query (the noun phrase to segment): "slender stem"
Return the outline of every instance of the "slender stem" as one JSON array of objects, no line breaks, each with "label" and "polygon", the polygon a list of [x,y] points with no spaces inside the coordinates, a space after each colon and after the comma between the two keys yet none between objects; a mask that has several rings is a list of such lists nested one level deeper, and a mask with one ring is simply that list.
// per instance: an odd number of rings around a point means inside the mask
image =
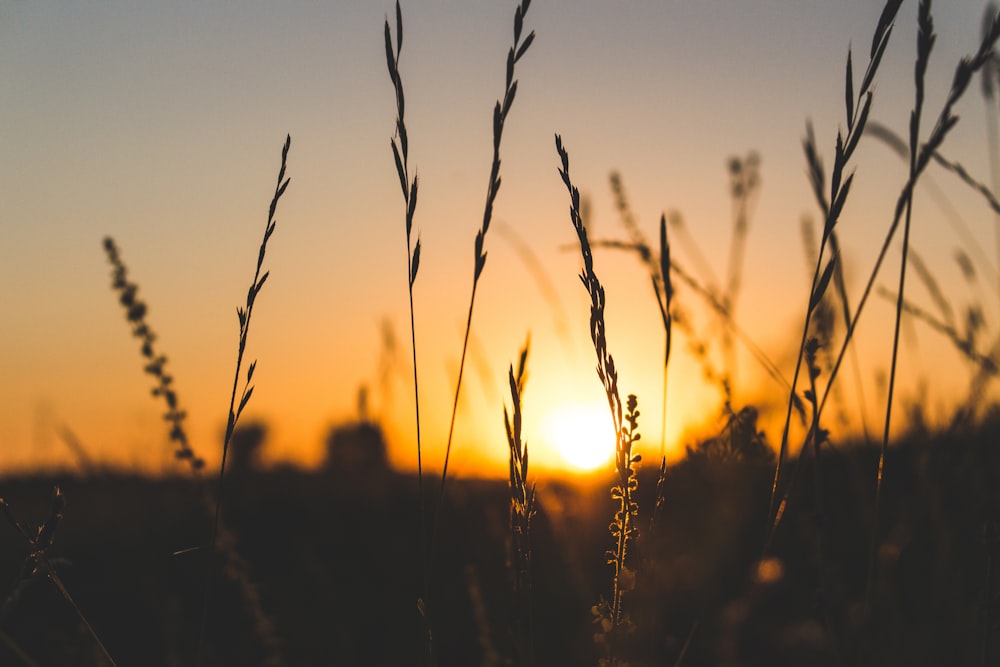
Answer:
[{"label": "slender stem", "polygon": [[0,643],[3,643],[21,662],[21,663],[27,667],[40,667],[6,632],[0,630]]},{"label": "slender stem", "polygon": [[[876,477],[876,489],[874,509],[873,529],[866,592],[866,604],[870,610],[873,600],[877,558],[878,534],[883,483],[884,468],[891,428],[891,418],[896,378],[901,320],[902,315],[910,229],[912,202],[912,189],[910,189],[907,198],[904,226],[902,255],[894,326],[893,343],[888,388],[885,420]],[[913,147],[914,158],[911,162],[910,178],[915,180],[915,161],[916,146]]]},{"label": "slender stem", "polygon": [[396,100],[396,132],[390,142],[404,200],[405,233],[407,264],[408,303],[409,307],[414,390],[414,403],[418,469],[419,535],[423,589],[422,597],[418,599],[418,607],[426,627],[427,637],[428,665],[434,665],[433,634],[430,618],[429,588],[431,579],[426,532],[426,506],[423,475],[418,370],[415,331],[415,314],[413,288],[419,267],[420,250],[421,246],[419,236],[414,247],[411,235],[417,200],[418,178],[409,179],[408,138],[404,116],[405,109],[402,78],[399,69],[403,29],[401,6],[398,0],[395,4],[396,29],[395,40],[387,17],[385,21],[384,34],[387,65]]},{"label": "slender stem", "polygon": [[[460,362],[449,427],[445,457],[442,472],[439,497],[443,498],[448,469],[459,398],[468,346],[477,286],[478,281],[474,280],[468,310]],[[439,514],[441,501],[439,498],[438,512]]]},{"label": "slender stem", "polygon": [[[415,412],[418,464],[418,486],[420,521],[419,527],[421,556],[424,585],[424,599],[423,614],[426,621],[426,626],[428,642],[428,664],[434,665],[433,650],[433,635],[428,601],[430,581],[430,567],[427,549],[425,497],[423,480],[419,394],[415,332],[415,327],[412,280],[410,281],[409,294],[412,358],[413,368]],[[408,253],[408,276],[411,275],[411,263],[409,249],[409,239],[407,239]]]},{"label": "slender stem", "polygon": [[660,460],[664,459],[666,452],[666,435],[668,382],[668,368],[670,352],[670,335],[668,331],[667,336],[667,342],[665,346],[663,372],[662,401],[661,426],[660,451]]},{"label": "slender stem", "polygon": [[[808,334],[811,318],[812,309],[810,308],[806,313],[795,369],[791,383],[790,392],[775,471],[772,486],[767,517],[767,535],[773,530],[772,526],[776,520],[775,514],[778,486],[785,456],[787,451],[791,418],[795,397],[796,388],[803,360],[803,353],[808,338]],[[815,268],[810,294],[814,294],[820,273],[823,246],[821,245],[820,255]],[[770,541],[766,538],[765,545]]]},{"label": "slender stem", "polygon": [[70,604],[77,616],[99,648],[104,657],[112,667],[116,667],[116,663],[99,637],[96,632],[78,606],[47,559],[43,555],[40,560],[43,560],[48,571],[48,577],[56,587],[64,599]]}]

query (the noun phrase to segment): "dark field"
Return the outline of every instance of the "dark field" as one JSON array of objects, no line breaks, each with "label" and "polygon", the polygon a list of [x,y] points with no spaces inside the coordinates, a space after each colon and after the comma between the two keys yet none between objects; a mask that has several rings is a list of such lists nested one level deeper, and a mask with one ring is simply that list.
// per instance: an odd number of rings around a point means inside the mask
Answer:
[{"label": "dark field", "polygon": [[[994,426],[970,435],[915,438],[889,449],[871,614],[865,610],[877,448],[840,447],[826,452],[822,467],[829,510],[823,518],[814,512],[812,459],[804,459],[767,561],[760,561],[774,461],[766,454],[724,448],[691,457],[669,471],[661,509],[651,530],[649,513],[656,478],[647,466],[640,474],[636,585],[623,599],[634,627],[620,653],[634,665],[675,664],[688,640],[683,665],[854,664],[863,645],[868,664],[974,664],[985,647],[986,599],[993,600],[987,565],[997,546],[983,537],[995,534],[995,466],[989,458],[999,430]],[[344,470],[315,473],[277,470],[235,473],[227,482],[225,519],[232,548],[223,575],[213,566],[204,665],[388,665],[425,664],[426,653],[417,603],[421,579],[416,478],[383,471]],[[90,477],[6,479],[0,490],[21,523],[39,524],[48,516],[54,482],[62,487],[67,505],[47,558],[118,665],[192,665],[202,618],[206,544],[210,523],[201,485],[186,478],[157,479],[106,473]],[[457,480],[449,487],[433,562],[432,600],[436,655],[441,665],[500,665],[512,660],[513,598],[505,556],[510,535],[507,482]],[[538,479],[539,510],[532,529],[534,654],[537,665],[597,664],[599,653],[590,608],[609,590],[612,573],[603,552],[612,546],[606,525],[614,514],[606,480],[567,483]],[[0,664],[100,665],[104,659],[71,607],[41,570],[18,583],[28,546],[12,525],[0,531],[0,571],[6,572]],[[824,588],[820,589],[819,539],[823,539]],[[35,663],[17,657],[11,642]]]}]

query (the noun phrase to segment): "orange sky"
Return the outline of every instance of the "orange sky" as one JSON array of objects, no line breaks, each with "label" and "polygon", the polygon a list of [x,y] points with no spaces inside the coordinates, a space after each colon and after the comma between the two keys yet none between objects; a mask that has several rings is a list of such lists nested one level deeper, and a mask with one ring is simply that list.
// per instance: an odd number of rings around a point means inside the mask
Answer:
[{"label": "orange sky", "polygon": [[[412,395],[402,201],[389,147],[396,112],[384,60],[382,25],[391,3],[243,2],[238,12],[221,3],[0,4],[0,197],[4,203],[0,257],[0,470],[68,461],[57,427],[68,424],[97,460],[156,469],[171,465],[165,430],[110,284],[101,238],[116,238],[177,383],[195,449],[217,462],[239,334],[234,313],[249,286],[285,133],[292,135],[287,193],[265,263],[272,273],[255,310],[248,355],[257,359],[256,390],[245,416],[268,422],[270,460],[318,463],[329,425],[354,417],[358,387],[369,386],[371,410],[387,425],[394,464],[414,466]],[[799,229],[804,214],[816,218],[800,144],[809,117],[828,165],[843,114],[844,61],[853,43],[857,78],[881,7],[869,1],[817,2],[558,2],[535,1],[525,22],[538,38],[518,67],[519,89],[502,144],[503,181],[486,247],[489,257],[479,291],[452,464],[458,473],[488,473],[506,458],[502,416],[507,370],[529,330],[532,343],[524,411],[526,432],[536,466],[563,466],[547,431],[551,414],[578,404],[607,415],[588,335],[588,299],[577,278],[580,262],[552,139],[558,131],[570,150],[573,180],[591,200],[594,236],[623,238],[608,187],[608,172],[619,169],[642,229],[653,240],[661,211],[678,211],[717,275],[724,275],[731,221],[726,165],[730,155],[760,154],[762,188],[752,221],[737,321],[790,377],[809,280]],[[424,245],[415,297],[424,433],[430,466],[441,461],[471,282],[473,239],[480,224],[490,157],[490,111],[503,86],[503,59],[510,42],[514,2],[464,3],[437,1],[403,3],[405,38],[400,66],[406,93],[411,162],[422,178],[415,225]],[[608,293],[608,334],[624,393],[639,394],[645,452],[659,452],[662,329],[646,275],[632,256],[601,250],[595,267]],[[979,244],[991,266],[980,266],[980,292],[967,288],[952,256],[962,241],[924,190],[916,197],[913,242],[959,311],[982,299],[990,332],[997,328],[994,222],[980,200],[946,173],[930,171]],[[904,165],[882,145],[870,140],[859,148],[855,183],[841,226],[850,286],[856,296],[867,276],[904,177]],[[901,396],[914,398],[925,381],[929,417],[943,419],[968,381],[968,367],[941,338],[917,323],[904,341]],[[669,392],[668,449],[679,453],[684,434],[720,414],[719,392],[700,380],[698,365],[681,337],[675,343]],[[928,114],[937,114],[958,57],[976,49],[982,8],[977,2],[936,2],[937,42],[929,71]],[[911,103],[916,3],[904,6],[877,84],[873,118],[902,132]],[[888,367],[892,308],[875,298],[861,327],[859,351],[872,427],[885,409],[875,378]],[[975,85],[957,110],[963,119],[943,151],[989,182],[983,101]],[[782,403],[777,387],[741,350],[735,402]],[[529,245],[557,294],[563,315],[553,310],[501,225]],[[389,322],[398,344],[385,386],[380,379],[383,322]],[[678,297],[712,341],[712,320],[682,288]],[[880,284],[894,285],[899,248],[890,253]],[[677,238],[674,259],[695,269],[690,249]],[[914,280],[912,298],[931,309],[926,290]],[[859,424],[830,426],[841,439]]]}]

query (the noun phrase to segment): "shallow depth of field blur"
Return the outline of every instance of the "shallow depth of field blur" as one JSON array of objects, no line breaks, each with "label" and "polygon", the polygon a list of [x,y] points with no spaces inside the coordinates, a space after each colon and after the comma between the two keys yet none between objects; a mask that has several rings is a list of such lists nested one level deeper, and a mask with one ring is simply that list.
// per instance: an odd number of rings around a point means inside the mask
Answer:
[{"label": "shallow depth of field blur", "polygon": [[[845,64],[852,53],[851,96],[860,89],[883,5],[865,0],[821,4],[530,1],[523,28],[536,37],[516,66],[517,92],[502,135],[500,178],[464,360],[463,340],[492,151],[494,105],[502,94],[515,2],[452,3],[401,2],[404,33],[397,66],[404,88],[409,176],[420,180],[409,250],[394,150],[398,106],[386,65],[385,24],[398,36],[394,3],[321,6],[305,2],[151,6],[0,2],[0,199],[3,203],[0,286],[0,576],[0,664],[444,664],[983,664],[996,655],[997,456],[1000,288],[1000,164],[1000,60],[991,53],[953,110],[959,120],[913,190],[905,298],[893,367],[903,228],[891,242],[819,423],[823,451],[811,453],[809,374],[799,376],[785,452],[780,449],[805,316],[811,314],[820,394],[846,334],[840,284],[810,303],[825,219],[814,192],[802,143],[810,131],[829,180],[838,132],[845,135]],[[907,181],[919,4],[905,2],[873,81],[871,115],[845,173],[854,177],[835,231],[849,309],[857,307]],[[638,396],[637,523],[625,573],[614,577],[616,433],[595,364],[590,297],[581,282],[581,252],[552,136],[564,142],[606,301],[606,334],[622,397]],[[958,59],[976,52],[995,7],[942,1],[932,6],[933,32],[920,137],[926,139],[947,99]],[[513,411],[509,373],[529,340],[521,415],[535,493],[530,597],[518,594],[505,411]],[[113,285],[103,239],[113,237],[171,378],[192,450],[207,464],[198,476],[176,452],[162,400]],[[222,496],[219,479],[241,322],[287,132],[289,186],[279,200],[238,383],[241,391],[251,361],[253,390],[229,443]],[[664,321],[649,274],[658,261],[661,218],[670,239],[672,344],[664,387]],[[407,260],[418,237],[422,254],[412,291],[420,408],[422,487],[418,472]],[[602,627],[601,603],[621,584],[627,631]]]}]

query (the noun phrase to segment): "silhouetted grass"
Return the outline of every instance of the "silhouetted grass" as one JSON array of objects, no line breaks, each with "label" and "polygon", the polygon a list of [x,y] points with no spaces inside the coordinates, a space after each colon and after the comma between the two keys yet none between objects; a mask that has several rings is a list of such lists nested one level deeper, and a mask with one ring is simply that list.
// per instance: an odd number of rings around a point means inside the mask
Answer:
[{"label": "silhouetted grass", "polygon": [[[12,530],[0,535],[0,571],[17,572],[0,608],[0,657],[21,664],[114,664],[102,638],[124,664],[239,664],[511,664],[659,665],[664,664],[989,664],[995,653],[995,555],[1000,544],[995,486],[1000,417],[982,409],[1000,357],[1000,338],[989,348],[981,298],[962,312],[909,243],[914,191],[931,162],[953,174],[1000,214],[995,191],[940,151],[958,120],[955,110],[974,76],[982,73],[984,100],[993,101],[1000,18],[991,8],[978,51],[958,64],[950,90],[933,125],[923,138],[925,82],[935,37],[929,0],[919,2],[913,105],[906,140],[869,119],[879,70],[902,0],[887,0],[875,28],[866,68],[857,84],[851,49],[845,65],[845,128],[836,135],[829,174],[810,123],[803,142],[809,181],[823,220],[817,240],[805,235],[811,278],[792,382],[747,335],[736,318],[749,226],[762,181],[757,154],[731,161],[732,234],[724,278],[720,282],[680,222],[671,223],[699,267],[698,279],[679,264],[661,214],[658,249],[648,243],[630,207],[621,176],[612,175],[613,196],[627,239],[590,239],[585,199],[570,178],[568,153],[556,134],[559,168],[583,262],[580,277],[590,301],[589,332],[615,432],[615,464],[589,481],[536,478],[522,430],[528,344],[507,371],[512,406],[503,406],[509,468],[506,481],[453,480],[447,523],[441,515],[466,354],[476,357],[472,320],[500,178],[500,141],[517,89],[515,67],[535,39],[523,26],[530,0],[515,6],[513,43],[507,54],[504,92],[493,111],[492,157],[482,223],[475,237],[472,286],[436,507],[427,517],[413,291],[422,248],[412,237],[419,182],[410,162],[400,58],[403,26],[400,2],[384,26],[386,61],[397,104],[391,151],[403,194],[417,446],[417,478],[383,468],[347,469],[332,447],[325,469],[308,473],[286,469],[225,471],[241,415],[252,395],[255,361],[244,365],[252,312],[269,274],[263,265],[278,203],[286,188],[287,138],[246,303],[238,309],[239,341],[216,495],[208,500],[203,461],[189,442],[177,389],[114,240],[103,241],[117,293],[164,411],[169,436],[188,476],[140,479],[89,466],[86,478],[5,480],[5,494],[46,518],[35,528],[17,519],[5,500],[0,505]],[[605,290],[594,269],[594,248],[626,249],[644,263],[664,327],[661,450],[657,466],[640,467],[637,398],[622,399],[605,323]],[[847,441],[822,415],[891,242],[902,227],[902,259],[896,290],[879,290],[895,304],[883,429],[879,448]],[[892,413],[899,408],[900,329],[904,312],[943,334],[971,363],[970,394],[945,432],[930,432],[914,421],[909,432],[891,432]],[[875,263],[857,303],[850,299],[838,227],[853,184],[856,149],[865,135],[879,138],[907,160],[908,170]],[[686,336],[725,399],[715,435],[689,443],[683,461],[668,467],[664,456],[668,378],[675,329]],[[734,405],[737,338],[788,396],[776,456],[757,424],[758,407]],[[698,338],[676,292],[701,299],[719,325],[717,341]],[[906,296],[907,276],[914,272],[929,294],[934,314]],[[955,258],[970,288],[978,272],[965,250]],[[79,513],[63,522],[65,487],[79,498]],[[793,411],[804,421],[802,442],[790,442]],[[206,548],[177,548],[206,542],[207,512],[215,517]],[[385,451],[377,424],[355,436],[375,438]],[[514,239],[527,263],[532,240]],[[419,504],[420,522],[399,521]],[[708,347],[718,343],[719,363],[709,363]],[[411,575],[418,559],[424,578],[418,586]],[[210,598],[213,642],[208,641]]]},{"label": "silhouetted grass", "polygon": [[529,454],[527,444],[522,438],[522,422],[521,401],[527,377],[526,366],[530,340],[525,343],[519,356],[518,369],[515,377],[513,365],[509,368],[509,381],[512,403],[511,413],[504,406],[504,421],[509,450],[509,466],[508,483],[510,491],[510,541],[509,560],[514,598],[514,614],[512,623],[513,649],[516,665],[534,665],[534,629],[532,591],[531,524],[537,511],[535,485],[528,482],[529,468]]},{"label": "silhouetted grass", "polygon": [[627,557],[633,542],[638,536],[637,520],[638,505],[633,497],[639,485],[634,468],[642,459],[631,451],[634,443],[639,440],[637,398],[634,394],[629,394],[623,408],[618,387],[618,373],[608,346],[604,313],[605,305],[605,291],[594,270],[593,256],[588,237],[580,212],[580,193],[569,177],[569,157],[560,136],[556,135],[556,146],[561,162],[559,172],[570,196],[570,218],[579,240],[584,266],[579,276],[590,297],[590,334],[597,358],[597,373],[605,391],[616,436],[615,459],[616,480],[611,489],[611,495],[617,506],[610,529],[614,544],[613,549],[607,552],[608,562],[614,569],[610,601],[602,598],[592,610],[599,628],[594,638],[605,647],[605,662],[611,666],[624,664],[619,653],[625,636],[631,631],[632,623],[623,608],[623,595],[635,587],[636,574]]},{"label": "silhouetted grass", "polygon": [[466,355],[468,347],[477,287],[486,263],[485,239],[492,220],[493,207],[501,185],[500,170],[500,147],[506,120],[516,95],[518,82],[514,77],[516,63],[523,57],[534,40],[534,31],[529,32],[522,41],[524,21],[531,0],[521,0],[515,9],[514,24],[514,41],[508,52],[506,63],[505,90],[502,98],[494,105],[492,127],[493,131],[492,146],[493,152],[482,224],[476,235],[474,247],[474,272],[462,350],[446,445],[435,524],[436,531],[446,482]]}]

